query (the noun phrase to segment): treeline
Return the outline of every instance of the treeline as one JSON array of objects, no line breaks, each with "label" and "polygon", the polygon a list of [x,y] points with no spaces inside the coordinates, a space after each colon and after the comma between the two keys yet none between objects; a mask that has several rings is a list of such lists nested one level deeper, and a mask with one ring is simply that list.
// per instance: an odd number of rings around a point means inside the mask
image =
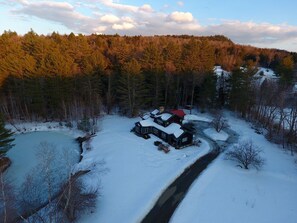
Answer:
[{"label": "treeline", "polygon": [[[225,69],[230,71],[245,65],[249,70],[257,65],[273,68],[279,72],[286,85],[292,81],[292,71],[291,67],[297,55],[285,51],[269,49],[261,49],[249,46],[237,45],[224,36],[199,37],[191,36],[163,36],[145,37],[141,36],[95,35],[88,36],[71,34],[67,35],[61,35],[54,33],[46,36],[37,34],[32,30],[23,36],[19,36],[14,32],[4,32],[0,37],[0,83],[1,87],[0,98],[0,111],[8,119],[41,120],[77,120],[87,117],[95,117],[102,111],[109,113],[115,109],[128,116],[136,116],[140,109],[163,106],[172,108],[186,105],[195,106],[202,108],[220,106],[231,103],[227,99],[237,95],[227,95],[223,90],[218,97],[216,76],[212,74],[214,65],[220,65]],[[240,103],[241,99],[236,99]]]}]

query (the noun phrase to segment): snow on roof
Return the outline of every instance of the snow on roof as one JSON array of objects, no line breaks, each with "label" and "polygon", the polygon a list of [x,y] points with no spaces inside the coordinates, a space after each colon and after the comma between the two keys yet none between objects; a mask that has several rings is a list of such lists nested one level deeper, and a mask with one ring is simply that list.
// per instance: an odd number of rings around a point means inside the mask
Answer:
[{"label": "snow on roof", "polygon": [[183,134],[184,132],[185,131],[181,129],[181,125],[180,125],[176,123],[172,123],[168,126],[166,128],[156,123],[151,119],[148,119],[140,121],[141,126],[146,127],[154,127],[168,134],[175,134],[173,135],[177,138]]},{"label": "snow on roof", "polygon": [[227,71],[221,68],[223,67],[220,66],[214,66],[213,71],[214,69],[214,72],[218,77],[222,75],[223,73],[223,77],[227,78],[230,77],[230,72]]},{"label": "snow on roof", "polygon": [[253,76],[258,79],[257,80],[260,85],[262,85],[262,83],[266,80],[275,80],[279,78],[272,69],[269,68],[259,67],[257,73]]},{"label": "snow on roof", "polygon": [[152,111],[151,114],[154,115],[158,114],[160,112],[158,111],[160,110],[156,109]]},{"label": "snow on roof", "polygon": [[258,76],[264,76],[268,78],[277,78],[277,76],[273,70],[269,68],[259,67],[257,73],[255,74],[256,78]]},{"label": "snow on roof", "polygon": [[166,121],[173,116],[171,113],[165,112],[157,115],[153,115],[158,118],[159,117],[164,121]]},{"label": "snow on roof", "polygon": [[147,114],[146,114],[142,116],[142,119],[148,119],[150,116]]},{"label": "snow on roof", "polygon": [[157,117],[162,117],[160,118],[164,121],[168,121],[167,120],[172,117],[172,114],[168,113],[163,113],[159,116]]}]

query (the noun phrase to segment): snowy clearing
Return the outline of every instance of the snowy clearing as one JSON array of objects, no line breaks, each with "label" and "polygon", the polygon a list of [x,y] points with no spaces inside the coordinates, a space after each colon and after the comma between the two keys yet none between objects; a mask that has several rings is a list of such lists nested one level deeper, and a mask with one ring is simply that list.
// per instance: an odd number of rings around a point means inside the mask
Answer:
[{"label": "snowy clearing", "polygon": [[247,223],[253,222],[258,223],[277,223],[282,222],[291,223],[295,223],[297,218],[297,213],[296,209],[297,205],[297,171],[294,162],[294,158],[274,144],[272,144],[265,139],[263,135],[256,134],[249,126],[249,124],[241,120],[234,118],[229,113],[228,120],[230,127],[240,135],[239,140],[245,140],[250,139],[265,152],[261,155],[266,159],[266,163],[260,171],[253,169],[247,171],[239,168],[234,162],[225,160],[222,154],[194,183],[186,196],[174,214],[170,222],[172,223],[189,222],[201,222],[214,223],[219,222],[238,223],[236,222]]},{"label": "snowy clearing", "polygon": [[226,141],[228,139],[229,135],[225,132],[222,130],[219,132],[218,132],[213,128],[208,128],[203,131],[205,135],[206,135],[210,138],[215,141]]},{"label": "snowy clearing", "polygon": [[[129,119],[124,117],[114,116],[105,116],[102,121],[100,128],[102,129],[92,141],[92,150],[86,152],[80,165],[87,163],[95,162],[104,159],[106,163],[105,166],[110,170],[105,174],[100,176],[101,180],[101,187],[100,191],[101,195],[98,199],[97,208],[94,213],[87,213],[78,221],[82,223],[93,223],[101,222],[116,223],[120,222],[124,223],[139,222],[152,207],[160,195],[167,187],[172,182],[191,164],[200,157],[206,154],[209,150],[209,144],[203,140],[200,147],[191,146],[177,151],[171,147],[171,151],[167,154],[157,149],[153,142],[160,139],[152,135],[150,139],[146,140],[137,136],[129,131],[139,119]],[[85,184],[89,186],[96,186],[98,180],[92,175],[86,175],[84,178]]]}]

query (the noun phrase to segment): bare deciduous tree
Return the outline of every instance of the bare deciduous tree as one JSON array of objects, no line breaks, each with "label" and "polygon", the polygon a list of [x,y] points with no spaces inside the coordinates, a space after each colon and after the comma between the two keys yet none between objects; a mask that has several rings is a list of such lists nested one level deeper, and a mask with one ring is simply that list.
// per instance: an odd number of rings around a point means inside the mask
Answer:
[{"label": "bare deciduous tree", "polygon": [[[92,210],[96,205],[99,187],[93,188],[94,189],[85,188],[80,178],[83,174],[90,172],[89,170],[81,170],[73,168],[73,157],[67,148],[61,155],[54,145],[46,142],[44,142],[39,145],[39,151],[37,155],[39,162],[37,167],[33,168],[32,172],[28,175],[20,193],[22,209],[25,214],[24,217],[28,223],[43,222],[73,222],[79,215],[81,213],[87,210]],[[84,168],[90,169],[99,168],[96,174],[106,170],[102,168],[104,161],[96,163],[91,163],[89,165],[84,165]]]},{"label": "bare deciduous tree", "polygon": [[[65,178],[63,175],[65,171],[60,168],[59,162],[62,162],[63,159],[58,159],[59,156],[58,151],[55,145],[47,142],[41,142],[38,147],[38,151],[37,155],[38,163],[27,176],[21,188],[19,196],[20,200],[20,207],[25,217],[31,216],[27,221],[32,223],[39,222],[59,222],[61,218],[59,214],[56,210],[55,197],[59,190],[60,185],[58,179]],[[37,210],[42,209],[42,212]]]},{"label": "bare deciduous tree", "polygon": [[12,221],[17,215],[16,200],[13,187],[11,183],[6,179],[5,178],[2,172],[0,172],[0,222],[7,223],[12,222]]},{"label": "bare deciduous tree", "polygon": [[79,213],[81,213],[87,210],[91,210],[96,207],[96,203],[98,194],[98,189],[95,189],[91,191],[86,191],[79,177],[89,171],[80,171],[75,174],[71,176],[67,183],[63,186],[63,189],[61,194],[59,198],[58,206],[63,212],[69,221],[72,222],[79,216]]},{"label": "bare deciduous tree", "polygon": [[231,160],[233,160],[237,162],[239,167],[246,169],[249,169],[250,166],[254,166],[257,170],[261,168],[264,164],[265,160],[259,154],[263,151],[255,145],[254,145],[252,141],[243,141],[236,145],[234,146],[232,150],[227,152],[226,155],[226,159]]},{"label": "bare deciduous tree", "polygon": [[214,114],[214,119],[212,120],[212,124],[216,131],[219,132],[223,129],[223,128],[228,127],[228,123],[227,119],[223,117],[223,115],[221,111],[219,111]]}]

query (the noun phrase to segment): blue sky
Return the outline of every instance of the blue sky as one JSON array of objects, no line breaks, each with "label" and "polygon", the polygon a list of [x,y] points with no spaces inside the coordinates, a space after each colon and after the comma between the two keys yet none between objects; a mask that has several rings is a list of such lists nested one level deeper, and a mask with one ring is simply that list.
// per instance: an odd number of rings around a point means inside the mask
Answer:
[{"label": "blue sky", "polygon": [[296,11],[297,1],[293,0],[284,0],[280,1],[272,0],[251,0],[247,1],[235,0],[184,0],[178,1],[160,0],[156,1],[150,0],[0,0],[0,32],[7,30],[15,31],[20,34],[24,34],[32,29],[39,34],[48,34],[56,31],[62,34],[71,32],[87,34],[96,33],[131,35],[179,34],[200,35],[211,35],[220,34],[225,35],[237,43],[253,45],[263,47],[284,49],[297,52],[297,15]]}]

